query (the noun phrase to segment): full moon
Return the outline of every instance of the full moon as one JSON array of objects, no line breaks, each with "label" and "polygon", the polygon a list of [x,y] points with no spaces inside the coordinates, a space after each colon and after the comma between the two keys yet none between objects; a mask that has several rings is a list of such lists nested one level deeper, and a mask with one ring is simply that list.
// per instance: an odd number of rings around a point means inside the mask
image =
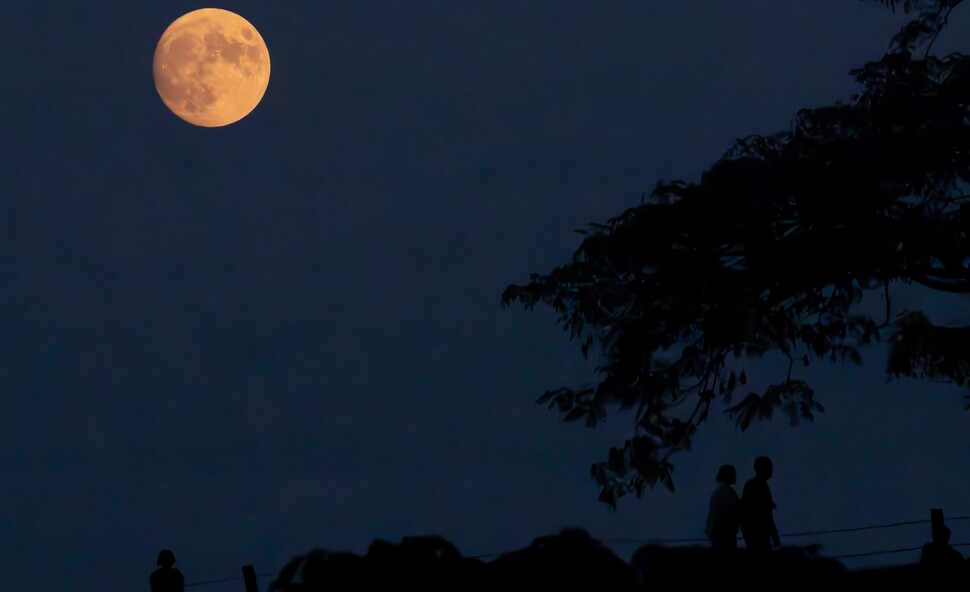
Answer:
[{"label": "full moon", "polygon": [[267,46],[258,31],[244,18],[232,12],[220,9],[207,8],[192,11],[175,20],[163,33],[156,47],[153,63],[153,75],[156,88],[163,102],[175,115],[192,124],[205,127],[220,127],[236,122],[250,113],[262,99],[268,84],[270,73],[270,60]]}]

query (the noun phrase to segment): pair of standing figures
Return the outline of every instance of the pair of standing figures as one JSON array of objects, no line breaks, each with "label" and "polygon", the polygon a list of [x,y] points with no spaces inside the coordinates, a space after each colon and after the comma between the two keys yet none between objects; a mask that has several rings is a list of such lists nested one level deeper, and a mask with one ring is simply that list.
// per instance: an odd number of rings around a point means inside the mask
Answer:
[{"label": "pair of standing figures", "polygon": [[741,497],[738,496],[733,487],[737,479],[735,467],[731,465],[723,465],[718,472],[716,479],[720,484],[711,496],[705,533],[711,542],[712,548],[719,550],[737,549],[737,535],[739,528],[747,549],[765,553],[780,544],[778,531],[774,523],[773,512],[776,506],[767,483],[773,473],[772,461],[767,457],[758,457],[754,463],[755,476],[745,483]]}]

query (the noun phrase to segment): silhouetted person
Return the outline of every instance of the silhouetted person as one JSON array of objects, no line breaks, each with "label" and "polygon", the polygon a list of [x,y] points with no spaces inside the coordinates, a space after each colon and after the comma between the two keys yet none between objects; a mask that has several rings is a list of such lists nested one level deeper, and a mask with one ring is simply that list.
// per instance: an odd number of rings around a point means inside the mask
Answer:
[{"label": "silhouetted person", "polygon": [[933,541],[924,545],[921,551],[920,563],[935,566],[946,566],[953,567],[962,565],[964,558],[961,553],[951,546],[949,543],[951,532],[947,526],[941,526],[943,527],[933,533]]},{"label": "silhouetted person", "polygon": [[153,572],[150,577],[150,588],[151,592],[184,592],[185,585],[183,576],[179,570],[172,567],[175,561],[174,553],[170,550],[166,549],[159,552],[157,560],[158,569]]},{"label": "silhouetted person", "polygon": [[718,485],[710,497],[709,508],[705,529],[705,533],[711,542],[712,548],[716,550],[737,549],[737,535],[741,501],[733,486],[736,482],[736,470],[734,466],[726,464],[721,466],[716,476]]},{"label": "silhouetted person", "polygon": [[773,474],[773,468],[772,461],[767,457],[762,456],[757,458],[754,463],[755,476],[746,483],[743,490],[741,501],[741,512],[740,529],[747,548],[756,552],[770,552],[773,546],[780,546],[779,535],[773,517],[773,511],[776,507],[767,483]]}]

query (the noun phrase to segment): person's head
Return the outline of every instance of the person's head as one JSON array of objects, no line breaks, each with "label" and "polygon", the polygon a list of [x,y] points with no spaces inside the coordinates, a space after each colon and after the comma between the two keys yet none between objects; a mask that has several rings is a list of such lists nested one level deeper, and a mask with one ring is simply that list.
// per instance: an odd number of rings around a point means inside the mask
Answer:
[{"label": "person's head", "polygon": [[760,456],[754,460],[754,468],[756,476],[766,479],[772,478],[773,473],[773,465],[771,459],[765,456]]},{"label": "person's head", "polygon": [[173,551],[168,549],[164,549],[159,552],[157,559],[157,565],[164,567],[170,567],[176,562],[175,557]]},{"label": "person's head", "polygon": [[726,464],[721,466],[717,474],[716,479],[717,482],[733,485],[736,483],[736,470],[734,466],[729,464]]}]

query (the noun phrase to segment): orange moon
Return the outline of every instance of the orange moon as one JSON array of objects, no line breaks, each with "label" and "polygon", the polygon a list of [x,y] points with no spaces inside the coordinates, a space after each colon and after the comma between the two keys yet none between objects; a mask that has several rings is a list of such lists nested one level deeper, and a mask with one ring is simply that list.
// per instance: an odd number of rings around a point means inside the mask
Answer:
[{"label": "orange moon", "polygon": [[270,74],[270,61],[268,49],[261,35],[246,19],[232,12],[220,9],[207,8],[192,11],[175,20],[163,33],[156,47],[153,62],[153,73],[156,89],[165,105],[177,116],[194,125],[206,127],[220,127],[236,122],[250,113],[260,102],[267,88]]}]

